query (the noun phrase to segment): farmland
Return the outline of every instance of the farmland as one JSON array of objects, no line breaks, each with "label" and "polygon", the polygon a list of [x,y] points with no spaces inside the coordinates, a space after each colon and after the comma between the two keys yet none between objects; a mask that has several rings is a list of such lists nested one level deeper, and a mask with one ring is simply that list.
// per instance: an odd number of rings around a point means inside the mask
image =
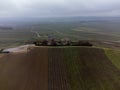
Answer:
[{"label": "farmland", "polygon": [[[51,23],[47,23],[36,25],[33,26],[35,31],[36,31],[44,38],[51,37],[49,36],[56,38],[70,38],[72,40],[80,40],[78,39],[85,40],[103,40],[114,41],[118,41],[119,43],[120,38],[120,34],[118,22],[117,23],[117,24],[114,22],[109,23],[107,22],[93,21],[89,22],[85,21],[86,22],[79,21],[81,22],[63,22]],[[116,26],[114,25],[116,24]]]},{"label": "farmland", "polygon": [[29,32],[28,34],[28,31],[22,30],[24,31],[20,30],[15,31],[17,30],[6,30],[8,31],[4,30],[0,30],[0,47],[2,48],[13,47],[25,44],[25,43],[31,39],[33,39],[31,38],[35,36],[35,34]]},{"label": "farmland", "polygon": [[116,42],[120,43],[120,30],[119,32],[120,25],[119,27],[120,22],[116,20],[110,21],[91,20],[89,21],[81,20],[77,19],[79,20],[74,20],[69,22],[65,21],[59,21],[59,20],[48,22],[41,22],[25,23],[13,24],[9,26],[13,28],[13,30],[0,30],[0,48],[13,47],[25,44],[28,44],[28,42],[32,42],[37,39],[48,39],[53,38],[58,39],[67,38],[74,41],[79,40],[83,40],[100,41],[105,41]]},{"label": "farmland", "polygon": [[[33,50],[33,52],[25,53],[19,53],[6,55],[0,59],[0,89],[3,90],[47,90],[48,86],[48,75],[47,77],[48,73],[48,61],[46,55],[47,57],[47,49],[43,48],[39,49],[39,51],[36,49]],[[39,53],[39,54],[36,53],[40,52]],[[33,55],[32,56],[32,57],[29,56]],[[38,58],[39,56],[40,58],[40,59]],[[9,61],[8,59],[9,57]]]},{"label": "farmland", "polygon": [[1,57],[0,58],[0,89],[3,90],[53,90],[119,90],[120,86],[120,70],[117,65],[108,58],[106,53],[104,49],[99,48],[81,47],[29,47],[32,49],[27,53],[14,53],[6,54]]},{"label": "farmland", "polygon": [[[3,29],[5,30],[0,29],[0,49],[3,48],[3,49],[8,48],[20,46],[11,50],[19,50],[17,51],[6,54],[0,53],[0,90],[119,90],[120,88],[120,31],[120,24],[119,20],[112,21],[90,20],[81,20],[75,19],[77,20],[66,21],[62,21],[36,22],[32,22],[12,24],[9,27],[13,29]],[[49,41],[54,38],[56,40],[65,39],[69,39],[74,42],[79,40],[88,41],[94,45],[90,47],[80,46],[33,46],[30,45],[35,41],[45,40],[45,39]]]}]

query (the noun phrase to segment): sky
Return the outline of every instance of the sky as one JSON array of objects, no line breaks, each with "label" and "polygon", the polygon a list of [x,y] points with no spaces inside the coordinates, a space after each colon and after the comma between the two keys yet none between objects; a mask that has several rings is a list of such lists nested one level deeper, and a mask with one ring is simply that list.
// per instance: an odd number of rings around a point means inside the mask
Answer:
[{"label": "sky", "polygon": [[77,16],[120,16],[120,0],[0,0],[0,17],[60,17]]}]

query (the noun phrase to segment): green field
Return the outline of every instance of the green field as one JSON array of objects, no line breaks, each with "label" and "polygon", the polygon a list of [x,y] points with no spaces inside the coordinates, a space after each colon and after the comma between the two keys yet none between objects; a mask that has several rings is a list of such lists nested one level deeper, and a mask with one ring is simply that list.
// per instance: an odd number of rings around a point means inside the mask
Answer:
[{"label": "green field", "polygon": [[13,47],[25,44],[26,42],[32,40],[35,36],[35,34],[30,32],[31,31],[28,31],[23,28],[22,30],[0,30],[0,47],[2,48]]},{"label": "green field", "polygon": [[[107,22],[89,22],[85,21],[87,22],[73,22],[65,23],[67,22],[61,23],[59,22],[55,23],[39,24],[40,25],[33,26],[35,31],[39,32],[40,35],[44,37],[48,36],[52,36],[56,38],[69,38],[73,40],[81,40],[79,39],[86,40],[103,40],[118,41],[120,40],[120,33],[119,28],[120,28],[118,23],[120,22],[117,23],[117,24],[114,22],[109,23]],[[116,24],[116,26],[114,25]]]},{"label": "green field", "polygon": [[[115,65],[114,64],[120,63],[119,59],[117,57],[118,62],[116,63],[113,58],[107,57],[104,51],[105,50],[94,48],[87,48],[81,47],[83,48],[69,48],[64,51],[66,51],[65,58],[66,56],[65,61],[68,71],[68,76],[70,77],[70,81],[71,89],[74,90],[118,90],[120,79],[119,75],[119,71]],[[115,58],[116,53],[112,56]],[[111,59],[113,62],[113,63],[109,60]],[[118,86],[116,86],[117,84],[118,82]],[[116,85],[113,84],[116,83]]]},{"label": "green field", "polygon": [[105,49],[105,52],[108,57],[112,62],[114,64],[115,64],[116,67],[120,69],[120,50],[109,49]]},{"label": "green field", "polygon": [[[14,30],[0,30],[0,47],[3,48],[8,47],[12,47],[20,45],[27,44],[28,42],[32,42],[36,40],[37,39],[48,39],[52,38],[59,39],[67,38],[73,40],[73,41],[82,40],[103,41],[120,42],[120,29],[119,31],[120,26],[119,24],[120,22],[114,21],[106,22],[108,21],[80,21],[62,22],[57,21],[55,22],[48,22],[38,23],[40,22],[34,23],[22,23],[14,25],[14,24],[10,26],[14,28],[12,29]],[[39,35],[40,37],[37,36]]]}]

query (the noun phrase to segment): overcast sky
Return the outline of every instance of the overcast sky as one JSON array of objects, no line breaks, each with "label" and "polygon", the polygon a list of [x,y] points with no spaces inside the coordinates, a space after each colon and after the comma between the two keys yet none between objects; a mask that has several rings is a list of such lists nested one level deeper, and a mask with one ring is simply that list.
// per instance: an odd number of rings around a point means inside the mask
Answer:
[{"label": "overcast sky", "polygon": [[56,16],[60,17],[69,16],[120,16],[120,0],[0,0],[0,17],[56,17]]}]

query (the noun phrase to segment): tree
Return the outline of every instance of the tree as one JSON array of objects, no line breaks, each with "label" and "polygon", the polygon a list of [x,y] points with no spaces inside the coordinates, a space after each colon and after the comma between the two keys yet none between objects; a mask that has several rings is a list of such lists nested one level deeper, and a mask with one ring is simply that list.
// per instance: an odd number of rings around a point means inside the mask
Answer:
[{"label": "tree", "polygon": [[42,46],[47,46],[48,45],[48,41],[46,40],[42,40],[41,43]]}]

